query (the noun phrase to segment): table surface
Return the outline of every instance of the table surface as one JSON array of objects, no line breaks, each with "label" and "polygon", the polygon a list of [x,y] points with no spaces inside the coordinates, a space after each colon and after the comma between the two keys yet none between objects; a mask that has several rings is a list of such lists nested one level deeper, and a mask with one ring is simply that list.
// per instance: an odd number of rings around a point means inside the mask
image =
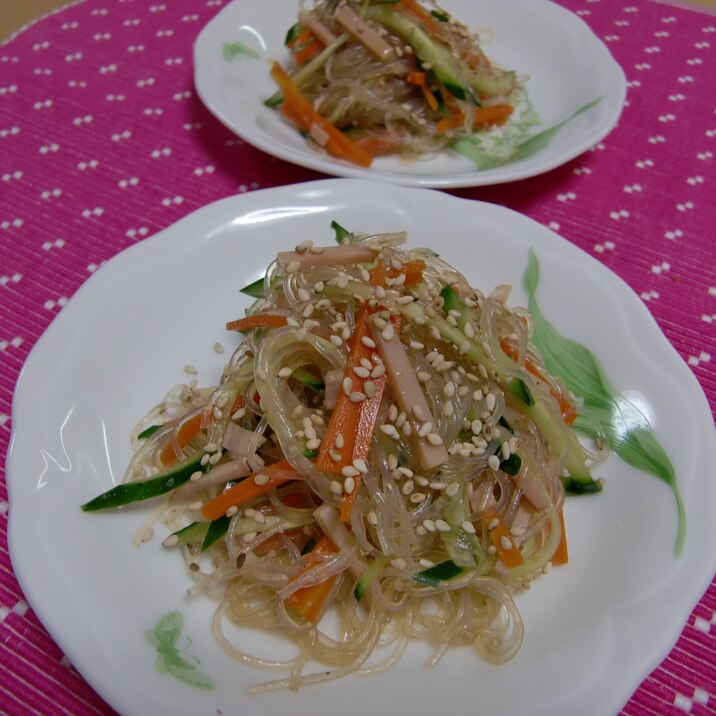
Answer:
[{"label": "table surface", "polygon": [[[0,45],[0,429],[0,671],[0,714],[108,714],[113,712],[72,667],[27,604],[10,566],[7,542],[8,499],[3,464],[10,440],[12,392],[25,359],[52,319],[102,262],[203,205],[232,194],[320,178],[315,172],[272,159],[233,136],[208,113],[193,92],[191,46],[200,28],[222,8],[227,0],[166,0],[152,4],[121,0],[85,0],[41,20]],[[668,339],[697,377],[714,412],[716,405],[716,210],[714,203],[716,136],[716,98],[711,69],[716,41],[716,17],[703,7],[638,0],[560,0],[560,4],[578,14],[607,45],[628,76],[628,101],[617,128],[592,151],[547,174],[511,185],[454,191],[454,195],[503,204],[549,226],[620,275],[644,301]],[[684,624],[682,635],[669,656],[646,678],[623,709],[623,714],[716,714],[716,584],[712,583]],[[0,16],[4,34],[26,21],[9,12]],[[13,0],[4,9],[27,5]]]}]

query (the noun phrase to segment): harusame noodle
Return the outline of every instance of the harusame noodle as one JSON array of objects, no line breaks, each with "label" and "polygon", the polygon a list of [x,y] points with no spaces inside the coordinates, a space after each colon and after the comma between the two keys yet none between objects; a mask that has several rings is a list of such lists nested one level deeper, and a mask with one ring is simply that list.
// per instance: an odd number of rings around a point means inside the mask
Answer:
[{"label": "harusame noodle", "polygon": [[[523,625],[512,596],[566,557],[562,518],[565,479],[585,490],[599,489],[586,468],[588,456],[569,428],[578,408],[557,377],[548,374],[529,342],[532,325],[528,312],[508,305],[509,287],[499,286],[486,296],[430,250],[405,248],[406,234],[355,235],[335,226],[340,245],[319,247],[308,241],[277,255],[260,281],[245,290],[257,298],[245,315],[228,326],[245,334],[214,388],[199,388],[194,381],[175,389],[137,425],[134,435],[136,451],[123,484],[83,506],[88,511],[165,495],[153,515],[170,533],[163,544],[181,553],[192,576],[191,596],[218,600],[213,630],[225,652],[243,663],[278,673],[251,691],[291,687],[392,667],[413,639],[433,645],[435,664],[450,647],[470,646],[481,659],[498,664],[512,658],[523,640]],[[295,658],[273,661],[251,654],[225,627],[230,624],[275,634],[298,647]]]}]

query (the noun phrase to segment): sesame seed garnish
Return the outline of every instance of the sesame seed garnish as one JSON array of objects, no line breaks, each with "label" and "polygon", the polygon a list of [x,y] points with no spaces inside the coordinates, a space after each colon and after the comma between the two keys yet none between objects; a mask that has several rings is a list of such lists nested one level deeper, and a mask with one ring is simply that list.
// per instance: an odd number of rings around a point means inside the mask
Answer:
[{"label": "sesame seed garnish", "polygon": [[343,484],[343,487],[346,494],[351,494],[355,488],[355,479],[352,477],[346,477]]},{"label": "sesame seed garnish", "polygon": [[467,341],[463,341],[460,345],[458,349],[459,354],[461,355],[465,355],[470,349],[470,343]]},{"label": "sesame seed garnish", "polygon": [[420,422],[426,421],[427,417],[421,407],[421,406],[416,404],[412,406],[411,411],[417,420],[422,421]]},{"label": "sesame seed garnish", "polygon": [[431,481],[429,484],[430,488],[436,490],[442,490],[446,488],[447,487],[447,483],[442,481]]},{"label": "sesame seed garnish", "polygon": [[366,380],[364,384],[364,391],[367,398],[372,398],[375,393],[375,386],[374,382],[370,380]]},{"label": "sesame seed garnish", "polygon": [[496,398],[494,393],[491,392],[486,395],[486,406],[491,413],[494,409],[496,404]]},{"label": "sesame seed garnish", "polygon": [[188,364],[184,367],[184,371],[188,374],[195,375],[199,372],[198,371],[195,366]]},{"label": "sesame seed garnish", "polygon": [[267,484],[269,481],[269,476],[265,474],[261,473],[259,473],[254,476],[254,482],[259,486]]},{"label": "sesame seed garnish", "polygon": [[419,565],[427,569],[432,567],[436,564],[432,561],[427,559],[421,559],[417,561]]},{"label": "sesame seed garnish", "polygon": [[202,456],[200,463],[202,466],[206,466],[209,461],[210,457],[211,456],[207,453]]},{"label": "sesame seed garnish", "polygon": [[354,478],[360,475],[360,472],[356,468],[351,465],[345,465],[341,470],[341,474],[345,477],[352,477]]},{"label": "sesame seed garnish", "polygon": [[335,480],[333,480],[330,484],[330,489],[332,493],[338,495],[342,494],[343,490],[343,485],[339,482]]},{"label": "sesame seed garnish", "polygon": [[420,504],[426,499],[426,495],[424,493],[416,492],[411,494],[409,499],[411,503],[416,504]]},{"label": "sesame seed garnish", "polygon": [[460,489],[460,484],[456,482],[452,482],[454,483],[449,484],[444,493],[449,497],[453,497]]},{"label": "sesame seed garnish", "polygon": [[366,394],[362,392],[358,391],[352,391],[349,396],[349,400],[354,403],[358,403],[363,402],[366,398]]},{"label": "sesame seed garnish", "polygon": [[376,346],[375,342],[369,337],[364,335],[361,339],[362,344],[370,348],[375,348]]},{"label": "sesame seed garnish", "polygon": [[349,396],[352,390],[353,382],[350,377],[345,377],[342,382],[342,388],[345,395]]},{"label": "sesame seed garnish", "polygon": [[331,335],[330,337],[330,341],[335,345],[338,347],[342,345],[343,341],[343,339],[339,336],[335,335]]},{"label": "sesame seed garnish", "polygon": [[204,473],[201,471],[195,471],[190,477],[190,481],[195,482],[200,479],[203,475]]},{"label": "sesame seed garnish", "polygon": [[412,479],[407,479],[403,484],[401,488],[402,494],[407,496],[413,491],[414,487],[414,483]]},{"label": "sesame seed garnish", "polygon": [[368,469],[366,464],[364,460],[360,458],[358,458],[353,461],[352,465],[359,473],[364,474],[368,474]]},{"label": "sesame seed garnish", "polygon": [[454,412],[454,407],[451,401],[447,401],[443,404],[441,412],[443,416],[447,417],[451,417]]},{"label": "sesame seed garnish", "polygon": [[385,366],[382,364],[378,364],[371,370],[370,377],[374,379],[382,376],[385,374],[386,370]]},{"label": "sesame seed garnish", "polygon": [[499,526],[500,522],[498,518],[493,518],[493,520],[489,523],[487,527],[489,531],[491,531],[495,529]]},{"label": "sesame seed garnish", "polygon": [[512,549],[514,546],[511,540],[506,535],[502,535],[501,540],[500,538],[500,543],[503,549],[508,551]]},{"label": "sesame seed garnish", "polygon": [[518,537],[524,535],[525,531],[525,528],[521,527],[510,527],[510,532],[513,536]]},{"label": "sesame seed garnish", "polygon": [[238,514],[238,507],[235,505],[233,505],[228,508],[226,512],[226,516],[231,518]]},{"label": "sesame seed garnish", "polygon": [[325,286],[325,285],[323,281],[319,281],[315,283],[313,287],[315,292],[319,293],[323,291]]},{"label": "sesame seed garnish", "polygon": [[473,523],[467,520],[463,522],[461,526],[464,531],[470,534],[476,534],[476,529]]},{"label": "sesame seed garnish", "polygon": [[342,433],[338,433],[335,438],[334,444],[338,449],[342,449],[344,447],[345,443],[344,437]]},{"label": "sesame seed garnish", "polygon": [[291,376],[293,372],[291,368],[289,367],[283,367],[279,370],[278,375],[279,377],[284,378]]},{"label": "sesame seed garnish", "polygon": [[423,371],[419,371],[417,374],[418,381],[421,382],[426,382],[430,381],[431,377],[431,374],[427,372]]},{"label": "sesame seed garnish", "polygon": [[439,519],[435,521],[435,528],[440,532],[447,532],[451,531],[450,525],[444,520]]},{"label": "sesame seed garnish", "polygon": [[430,519],[427,519],[423,520],[422,525],[428,532],[435,532],[436,530],[436,525],[434,521]]},{"label": "sesame seed garnish", "polygon": [[330,458],[335,462],[340,462],[342,458],[342,454],[339,452],[333,449],[329,449],[328,453]]},{"label": "sesame seed garnish", "polygon": [[436,446],[444,444],[440,435],[434,432],[427,434],[426,438],[429,444]]},{"label": "sesame seed garnish", "polygon": [[210,456],[209,461],[210,464],[215,465],[222,459],[222,454],[221,452],[217,452]]},{"label": "sesame seed garnish", "polygon": [[495,555],[497,551],[497,547],[496,549],[495,545],[489,545],[487,550],[489,555]]},{"label": "sesame seed garnish", "polygon": [[406,569],[407,565],[406,561],[404,559],[400,558],[396,558],[396,559],[391,560],[391,566],[399,570],[403,570]]},{"label": "sesame seed garnish", "polygon": [[416,535],[420,536],[424,536],[427,534],[427,530],[421,525],[420,525],[415,528],[415,531]]},{"label": "sesame seed garnish", "polygon": [[367,513],[366,518],[366,519],[369,524],[374,526],[378,524],[378,520],[376,512],[371,510]]},{"label": "sesame seed garnish", "polygon": [[405,436],[408,437],[412,434],[412,426],[410,422],[407,421],[403,423],[402,427],[402,431]]},{"label": "sesame seed garnish", "polygon": [[491,469],[495,471],[499,470],[500,465],[500,461],[498,457],[495,455],[491,455],[488,459],[488,465]]},{"label": "sesame seed garnish", "polygon": [[390,470],[394,470],[397,468],[398,464],[398,459],[396,455],[391,453],[388,457],[388,466]]},{"label": "sesame seed garnish", "polygon": [[300,268],[300,263],[297,261],[293,261],[289,262],[286,268],[286,273],[288,274],[292,274],[297,272]]},{"label": "sesame seed garnish", "polygon": [[388,324],[381,332],[381,336],[383,340],[388,341],[393,339],[395,334],[392,324]]},{"label": "sesame seed garnish", "polygon": [[431,422],[423,423],[418,432],[419,437],[425,437],[432,432],[433,426]]},{"label": "sesame seed garnish", "polygon": [[502,443],[501,450],[503,459],[507,459],[511,456],[510,450],[509,443],[510,442],[506,441]]},{"label": "sesame seed garnish", "polygon": [[306,444],[307,449],[311,450],[315,450],[319,448],[321,444],[321,440],[317,438],[312,438],[314,439],[309,439]]},{"label": "sesame seed garnish", "polygon": [[369,370],[362,366],[353,366],[353,372],[359,377],[364,379],[368,378],[370,374]]}]

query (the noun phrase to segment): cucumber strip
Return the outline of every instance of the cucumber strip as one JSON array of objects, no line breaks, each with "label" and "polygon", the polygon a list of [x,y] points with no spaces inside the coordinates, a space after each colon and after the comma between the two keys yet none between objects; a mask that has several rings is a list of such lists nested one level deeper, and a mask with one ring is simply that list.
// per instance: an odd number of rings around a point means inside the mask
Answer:
[{"label": "cucumber strip", "polygon": [[201,546],[202,553],[227,533],[231,518],[225,515],[215,520],[211,521],[208,525],[207,531]]},{"label": "cucumber strip", "polygon": [[325,385],[323,381],[312,373],[306,370],[298,368],[293,371],[292,376],[294,378],[303,385],[316,393],[320,393],[325,389]]},{"label": "cucumber strip", "polygon": [[186,544],[193,542],[203,541],[208,530],[210,522],[206,521],[197,521],[191,523],[185,527],[169,535],[169,537],[176,537],[179,541],[179,543]]},{"label": "cucumber strip", "polygon": [[415,581],[433,587],[438,587],[443,583],[463,574],[467,570],[458,566],[451,560],[445,560],[423,571],[417,573],[411,578]]},{"label": "cucumber strip", "polygon": [[356,601],[360,601],[369,586],[388,562],[389,558],[385,555],[381,555],[376,557],[359,579],[354,588],[354,596]]},{"label": "cucumber strip", "polygon": [[254,298],[265,298],[265,292],[264,277],[262,277],[241,289],[240,288],[240,292],[245,294]]},{"label": "cucumber strip", "polygon": [[101,494],[81,506],[82,511],[95,511],[113,508],[153,498],[171,491],[188,481],[193,473],[199,470],[205,473],[212,467],[208,462],[206,466],[201,466],[201,459],[204,454],[202,450],[190,460],[148,479],[120,484]]},{"label": "cucumber strip", "polygon": [[144,430],[138,434],[137,439],[143,440],[149,437],[165,426],[161,425],[151,425]]}]

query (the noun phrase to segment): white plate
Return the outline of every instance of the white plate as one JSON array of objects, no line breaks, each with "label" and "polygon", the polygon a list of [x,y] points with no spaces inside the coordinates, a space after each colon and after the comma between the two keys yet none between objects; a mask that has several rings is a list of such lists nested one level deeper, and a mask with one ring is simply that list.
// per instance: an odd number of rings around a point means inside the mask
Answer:
[{"label": "white plate", "polygon": [[[13,407],[13,436],[7,470],[10,499],[10,545],[13,564],[28,601],[75,666],[104,698],[124,715],[152,715],[328,713],[338,702],[343,716],[383,713],[392,694],[391,713],[434,713],[445,708],[493,714],[566,716],[614,712],[670,649],[713,574],[716,545],[712,508],[716,501],[716,447],[708,405],[694,377],[658,329],[642,302],[613,273],[546,228],[507,209],[432,192],[354,180],[328,180],[247,194],[213,203],[109,261],[81,287],[33,349],[18,384]],[[539,296],[543,311],[562,332],[592,348],[617,387],[640,403],[675,466],[688,514],[688,534],[682,557],[675,559],[676,509],[666,485],[611,458],[600,472],[608,481],[601,495],[570,499],[566,511],[571,559],[516,599],[525,621],[525,641],[514,661],[496,668],[481,662],[468,649],[450,652],[434,670],[425,665],[428,649],[416,644],[389,673],[369,678],[354,677],[297,692],[247,698],[243,689],[267,675],[228,659],[209,631],[213,604],[184,596],[190,581],[178,556],[159,546],[162,535],[138,549],[130,545],[134,532],[152,511],[148,505],[107,513],[82,513],[79,505],[117,482],[130,456],[129,433],[133,423],[173,385],[186,380],[185,363],[197,365],[202,384],[214,383],[236,338],[224,335],[224,322],[241,315],[248,301],[237,289],[258,278],[276,252],[308,238],[331,244],[333,218],[348,228],[372,232],[407,229],[411,246],[433,246],[477,286],[488,290],[505,281],[515,285],[513,304],[526,300],[520,286],[530,246],[536,250],[543,270]],[[183,612],[191,652],[216,684],[214,691],[199,691],[154,670],[155,651],[142,634],[173,609]],[[254,634],[246,643],[259,649],[264,639]],[[227,348],[223,357],[213,351],[217,339]]]},{"label": "white plate", "polygon": [[[297,0],[236,0],[221,11],[201,32],[194,47],[195,85],[201,100],[220,121],[254,146],[287,161],[337,176],[375,178],[398,184],[427,187],[461,187],[497,184],[537,175],[567,162],[601,141],[616,124],[625,99],[626,83],[622,70],[605,47],[582,20],[560,6],[545,0],[446,0],[445,8],[475,31],[486,29],[485,51],[502,66],[528,75],[527,90],[543,124],[534,133],[559,123],[588,102],[603,97],[597,105],[562,128],[548,147],[521,161],[479,172],[471,161],[447,149],[410,163],[395,157],[377,158],[368,170],[313,150],[298,132],[283,120],[278,112],[262,104],[278,89],[269,75],[269,61],[288,59],[283,43],[286,31],[297,20]],[[244,56],[228,63],[222,56],[224,42],[242,42],[260,55],[259,60]]]}]

